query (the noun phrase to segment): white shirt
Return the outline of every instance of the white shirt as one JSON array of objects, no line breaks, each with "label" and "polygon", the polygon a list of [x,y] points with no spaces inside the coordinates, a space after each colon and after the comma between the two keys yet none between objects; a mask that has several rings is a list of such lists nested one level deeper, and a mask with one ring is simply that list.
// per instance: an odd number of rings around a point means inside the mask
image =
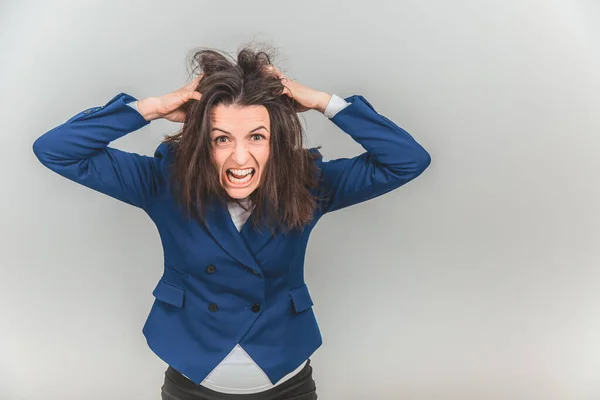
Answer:
[{"label": "white shirt", "polygon": [[[229,354],[217,365],[201,383],[201,385],[218,392],[233,394],[247,394],[256,393],[268,390],[286,381],[301,371],[307,362],[307,359],[293,371],[289,373],[274,384],[269,379],[265,372],[261,369],[238,343]],[[252,211],[252,208],[245,210],[236,203],[230,203],[227,208],[236,227],[239,232]],[[350,104],[338,96],[333,94],[324,112],[325,117],[332,118],[340,111]],[[137,101],[128,103],[128,105],[137,110]],[[245,206],[249,205],[246,200]]]}]

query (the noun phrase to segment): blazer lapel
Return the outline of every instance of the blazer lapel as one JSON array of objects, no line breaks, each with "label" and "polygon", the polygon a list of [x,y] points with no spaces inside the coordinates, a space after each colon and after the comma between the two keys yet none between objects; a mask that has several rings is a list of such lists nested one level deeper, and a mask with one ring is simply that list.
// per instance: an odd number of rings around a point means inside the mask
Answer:
[{"label": "blazer lapel", "polygon": [[234,224],[227,208],[227,205],[217,201],[212,201],[207,207],[206,217],[207,229],[216,242],[231,256],[244,265],[257,269],[261,269],[260,268]]},{"label": "blazer lapel", "polygon": [[[257,229],[254,225],[256,213],[252,212],[240,231],[240,234],[246,244],[253,255],[256,256],[260,251],[274,236],[271,232],[271,229],[265,224],[260,224]],[[268,212],[266,206],[263,207],[263,212]]]}]

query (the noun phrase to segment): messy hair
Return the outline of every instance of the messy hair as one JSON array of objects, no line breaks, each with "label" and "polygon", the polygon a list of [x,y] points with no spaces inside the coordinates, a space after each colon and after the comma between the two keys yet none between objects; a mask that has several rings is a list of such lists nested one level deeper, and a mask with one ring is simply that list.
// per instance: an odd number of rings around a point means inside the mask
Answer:
[{"label": "messy hair", "polygon": [[249,198],[254,207],[253,214],[254,225],[264,224],[271,228],[279,227],[285,230],[300,228],[307,224],[313,217],[317,204],[313,189],[317,187],[317,168],[309,151],[303,148],[303,130],[297,112],[301,107],[295,100],[284,94],[284,86],[280,79],[266,70],[273,56],[264,50],[255,50],[249,47],[242,47],[235,59],[222,52],[206,48],[195,52],[192,57],[193,73],[204,74],[196,90],[202,94],[201,100],[191,100],[183,105],[186,114],[182,130],[171,136],[167,136],[164,141],[172,144],[175,153],[170,176],[178,183],[174,187],[176,197],[192,216],[203,222],[208,202],[215,199],[222,202],[233,201],[221,185],[217,166],[212,157],[211,124],[210,113],[212,108],[220,104],[227,106],[242,106],[261,105],[266,107],[270,118],[271,128],[269,156],[257,189],[252,192]]}]

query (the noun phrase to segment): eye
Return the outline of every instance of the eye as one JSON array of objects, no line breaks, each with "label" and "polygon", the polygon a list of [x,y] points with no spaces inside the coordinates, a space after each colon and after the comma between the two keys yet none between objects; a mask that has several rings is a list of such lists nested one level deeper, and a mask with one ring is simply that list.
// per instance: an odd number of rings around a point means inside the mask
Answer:
[{"label": "eye", "polygon": [[226,136],[220,136],[214,139],[215,144],[216,143],[224,143],[230,139]]},{"label": "eye", "polygon": [[254,134],[250,137],[252,137],[252,140],[257,140],[266,139],[266,137],[264,135],[260,134]]}]

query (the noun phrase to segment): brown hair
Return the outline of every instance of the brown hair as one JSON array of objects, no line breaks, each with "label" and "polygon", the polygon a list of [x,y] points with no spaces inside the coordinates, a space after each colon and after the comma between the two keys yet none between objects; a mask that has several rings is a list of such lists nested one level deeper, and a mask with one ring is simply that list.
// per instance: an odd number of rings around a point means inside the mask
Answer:
[{"label": "brown hair", "polygon": [[318,201],[310,190],[317,187],[317,169],[310,152],[303,148],[303,131],[297,112],[300,104],[283,93],[284,87],[281,81],[273,74],[266,71],[265,67],[271,64],[271,56],[264,50],[256,51],[248,47],[241,47],[235,61],[217,50],[205,49],[193,53],[192,63],[195,72],[204,73],[197,89],[202,95],[201,101],[191,100],[183,105],[186,116],[182,130],[176,134],[165,138],[164,142],[171,142],[175,154],[170,176],[178,183],[173,186],[177,198],[194,217],[203,223],[205,207],[209,200],[216,199],[223,202],[233,201],[221,185],[217,167],[211,155],[211,126],[210,109],[218,104],[239,106],[264,105],[268,111],[271,125],[270,151],[261,182],[249,198],[254,205],[253,220],[256,226],[263,223],[272,229],[278,227],[288,230],[302,227],[312,219]]}]

